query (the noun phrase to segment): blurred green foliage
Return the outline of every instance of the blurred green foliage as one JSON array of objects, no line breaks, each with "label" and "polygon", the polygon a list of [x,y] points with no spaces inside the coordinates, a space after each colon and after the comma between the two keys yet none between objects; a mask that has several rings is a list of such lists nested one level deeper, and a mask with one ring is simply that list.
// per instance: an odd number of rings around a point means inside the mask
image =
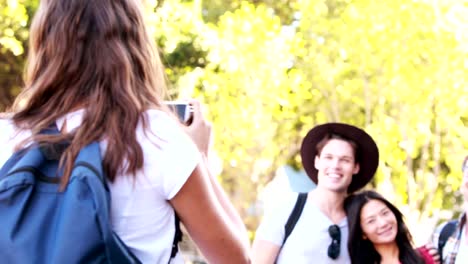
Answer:
[{"label": "blurred green foliage", "polygon": [[[468,16],[467,9],[454,9],[455,1],[299,0],[230,1],[220,0],[166,0],[152,2],[148,7],[148,23],[161,52],[171,86],[171,97],[198,97],[207,105],[209,118],[213,121],[216,134],[215,148],[224,163],[220,178],[250,229],[255,229],[259,217],[248,212],[259,193],[273,177],[276,169],[285,163],[301,168],[298,153],[302,137],[315,124],[331,121],[347,122],[364,128],[377,140],[380,150],[380,167],[372,185],[408,212],[420,218],[437,215],[441,209],[450,209],[459,203],[460,164],[468,149],[468,58],[466,23],[461,19]],[[28,26],[38,2],[32,0],[0,0],[0,107],[5,110],[21,87],[21,76],[27,50]]]}]

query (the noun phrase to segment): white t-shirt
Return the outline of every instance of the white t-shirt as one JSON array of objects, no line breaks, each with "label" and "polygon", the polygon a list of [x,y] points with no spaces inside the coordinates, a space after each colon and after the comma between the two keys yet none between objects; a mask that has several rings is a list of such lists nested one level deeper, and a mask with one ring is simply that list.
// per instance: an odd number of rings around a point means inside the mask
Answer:
[{"label": "white t-shirt", "polygon": [[[160,110],[150,110],[146,112],[148,119],[148,130],[145,132],[141,123],[136,130],[137,138],[143,150],[144,156],[144,168],[138,172],[135,179],[130,175],[118,175],[115,181],[109,184],[112,199],[111,210],[112,225],[115,231],[142,263],[168,263],[175,232],[175,216],[174,211],[168,201],[176,195],[193,171],[200,160],[200,154],[194,143],[182,130],[176,121]],[[16,145],[30,135],[29,131],[19,133],[9,120],[0,119],[0,145],[3,149],[0,153],[0,165],[1,167],[12,154]],[[60,129],[65,119],[67,130],[72,130],[81,124],[83,109],[69,114],[57,121],[57,125]],[[183,263],[182,257],[178,254],[170,263]],[[104,140],[100,145],[102,153],[105,153],[106,143]]]},{"label": "white t-shirt", "polygon": [[[327,254],[328,246],[333,242],[328,232],[329,226],[334,225],[332,221],[320,211],[318,207],[309,200],[308,200],[305,205],[302,213],[296,225],[280,251],[277,262],[279,264],[288,264],[292,263],[299,264],[305,263],[337,264],[351,264],[347,248],[348,234],[348,228],[346,217],[339,225],[341,233],[340,254],[336,260],[329,258]],[[256,235],[257,239],[264,240],[272,243],[281,246],[285,232],[284,227],[297,199],[297,194],[279,206],[268,215],[266,215],[257,230]]]},{"label": "white t-shirt", "polygon": [[455,264],[464,264],[468,263],[468,247],[467,240],[465,232],[466,226],[466,224],[465,224],[462,231],[461,236],[459,248],[455,261]]}]

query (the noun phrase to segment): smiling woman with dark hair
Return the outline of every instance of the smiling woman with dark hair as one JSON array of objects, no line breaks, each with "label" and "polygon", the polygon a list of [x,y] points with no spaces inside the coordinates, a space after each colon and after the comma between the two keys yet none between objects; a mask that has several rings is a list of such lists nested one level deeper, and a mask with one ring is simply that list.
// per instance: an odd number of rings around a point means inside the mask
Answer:
[{"label": "smiling woman with dark hair", "polygon": [[[400,263],[405,264],[427,264],[438,263],[437,253],[435,249],[423,247],[414,250],[412,242],[412,237],[403,219],[402,213],[391,203],[378,193],[374,191],[364,191],[347,197],[345,201],[345,208],[348,218],[349,233],[348,248],[352,263],[361,264],[370,264],[389,263],[396,264]],[[437,260],[434,261],[433,254]]]}]

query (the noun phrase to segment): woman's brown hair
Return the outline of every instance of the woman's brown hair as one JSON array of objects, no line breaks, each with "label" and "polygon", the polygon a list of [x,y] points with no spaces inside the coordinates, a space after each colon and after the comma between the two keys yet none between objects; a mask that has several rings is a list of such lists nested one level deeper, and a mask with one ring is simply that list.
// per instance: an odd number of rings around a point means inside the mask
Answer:
[{"label": "woman's brown hair", "polygon": [[[143,151],[136,138],[136,128],[141,121],[144,127],[148,125],[143,112],[150,108],[160,108],[165,88],[163,69],[153,40],[149,37],[144,22],[141,0],[97,0],[92,1],[72,0],[42,0],[33,20],[30,31],[30,48],[25,77],[25,87],[17,98],[13,107],[13,122],[21,129],[33,131],[29,141],[33,140],[41,143],[71,140],[71,144],[65,151],[61,159],[64,169],[62,185],[67,182],[73,165],[73,161],[80,149],[93,141],[106,140],[108,144],[103,161],[103,166],[109,180],[113,181],[121,170],[133,174],[143,167]],[[38,132],[47,127],[65,114],[81,108],[85,109],[81,126],[75,130],[59,135],[38,135]]]}]

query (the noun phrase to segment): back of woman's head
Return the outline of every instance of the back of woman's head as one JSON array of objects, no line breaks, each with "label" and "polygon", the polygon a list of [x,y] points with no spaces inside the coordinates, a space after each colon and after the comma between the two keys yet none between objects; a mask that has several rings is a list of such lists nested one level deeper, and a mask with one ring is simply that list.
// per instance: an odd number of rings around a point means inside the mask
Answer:
[{"label": "back of woman's head", "polygon": [[402,213],[390,202],[377,192],[369,190],[367,190],[348,196],[345,201],[345,208],[347,215],[349,230],[348,248],[352,263],[380,263],[381,259],[372,242],[366,238],[361,226],[361,212],[363,208],[369,201],[376,200],[382,202],[395,216],[397,223],[397,232],[395,240],[400,252],[400,261],[406,264],[423,263],[421,258],[418,253],[414,250],[412,243],[412,238],[404,221]]},{"label": "back of woman's head", "polygon": [[[148,108],[160,106],[165,88],[163,70],[158,54],[146,30],[143,17],[141,1],[135,0],[42,0],[33,20],[30,31],[30,48],[25,77],[25,87],[15,102],[13,120],[18,127],[31,130],[35,133],[48,126],[65,114],[80,108],[86,109],[81,126],[74,133],[72,144],[65,153],[65,174],[69,173],[71,158],[75,157],[80,148],[94,140],[105,139],[109,141],[104,166],[109,178],[113,179],[127,158],[126,170],[133,173],[143,165],[143,153],[136,139],[135,129],[140,120],[145,123],[143,112]],[[70,136],[34,136],[37,141],[58,141]]]}]

